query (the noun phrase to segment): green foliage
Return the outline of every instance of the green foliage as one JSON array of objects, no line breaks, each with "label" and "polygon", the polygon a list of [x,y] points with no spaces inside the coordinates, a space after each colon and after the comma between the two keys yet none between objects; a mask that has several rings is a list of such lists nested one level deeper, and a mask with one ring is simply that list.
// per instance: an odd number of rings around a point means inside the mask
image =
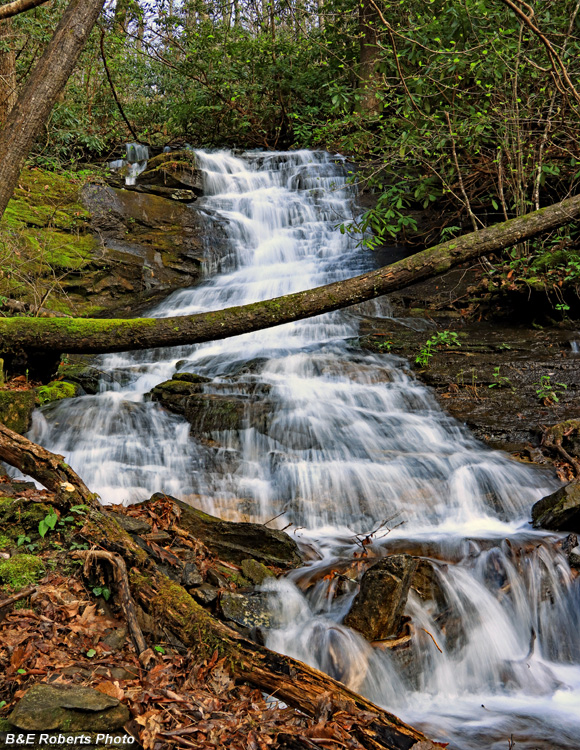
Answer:
[{"label": "green foliage", "polygon": [[538,386],[536,392],[538,399],[546,405],[555,404],[559,402],[560,398],[563,394],[563,391],[567,389],[567,384],[556,382],[552,383],[550,375],[544,375],[540,377],[540,382],[532,384]]},{"label": "green foliage", "polygon": [[446,330],[442,330],[430,337],[421,348],[415,360],[416,364],[425,369],[437,350],[443,347],[460,347],[461,345],[457,333]]},{"label": "green foliage", "polygon": [[508,387],[515,391],[515,388],[509,378],[500,374],[500,367],[496,366],[492,375],[493,382],[489,384],[488,388],[504,388]]},{"label": "green foliage", "polygon": [[54,510],[48,514],[39,522],[38,529],[38,533],[43,539],[49,530],[54,530],[56,525],[58,521],[58,516]]},{"label": "green foliage", "polygon": [[111,598],[111,591],[108,587],[102,586],[97,586],[92,588],[92,592],[94,596],[101,596],[107,601]]}]

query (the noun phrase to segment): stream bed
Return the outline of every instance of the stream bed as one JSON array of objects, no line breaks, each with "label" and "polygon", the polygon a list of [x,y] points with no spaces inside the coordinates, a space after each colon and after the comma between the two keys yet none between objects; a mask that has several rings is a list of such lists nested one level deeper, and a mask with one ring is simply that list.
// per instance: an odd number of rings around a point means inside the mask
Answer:
[{"label": "stream bed", "polygon": [[[191,501],[209,512],[235,520],[275,520],[308,551],[308,563],[270,586],[278,594],[280,627],[268,633],[267,645],[322,669],[456,750],[507,749],[512,736],[517,750],[580,749],[580,587],[554,537],[530,529],[531,505],[559,485],[549,474],[515,462],[506,454],[489,450],[439,407],[432,393],[416,379],[401,356],[363,351],[356,345],[361,314],[389,317],[389,302],[384,299],[363,306],[217,342],[195,346],[99,357],[97,366],[104,373],[99,394],[56,402],[36,413],[31,438],[62,455],[105,503],[133,503],[160,491]],[[262,300],[347,278],[372,268],[376,260],[338,227],[357,215],[356,196],[342,158],[304,151],[287,153],[196,153],[204,176],[204,196],[195,205],[221,223],[228,237],[227,251],[213,264],[215,273],[198,286],[175,292],[149,314],[156,317],[189,314]],[[429,560],[443,604],[410,593],[405,608],[408,638],[404,650],[373,646],[344,624],[367,561],[393,553],[417,555]],[[245,404],[242,428],[212,430],[211,439],[190,434],[190,424],[149,400],[146,394],[177,371],[204,376],[203,393],[233,396]]]}]

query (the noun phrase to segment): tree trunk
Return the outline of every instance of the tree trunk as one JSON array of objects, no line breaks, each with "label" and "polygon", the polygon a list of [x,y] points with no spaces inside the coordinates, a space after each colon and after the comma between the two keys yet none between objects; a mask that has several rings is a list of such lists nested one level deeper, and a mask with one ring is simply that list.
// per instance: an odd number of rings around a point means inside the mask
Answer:
[{"label": "tree trunk", "polygon": [[377,43],[377,26],[380,19],[376,9],[370,0],[361,0],[359,8],[359,27],[360,45],[359,68],[359,90],[360,98],[358,107],[361,112],[367,115],[377,115],[381,109],[381,104],[376,95],[380,78],[377,74],[377,68],[380,58],[380,48]]},{"label": "tree trunk", "polygon": [[10,112],[15,104],[17,99],[16,68],[16,64],[14,46],[14,36],[10,19],[0,20],[0,126],[4,125]]},{"label": "tree trunk", "polygon": [[[71,0],[48,46],[30,76],[7,120],[0,136],[0,218],[4,212],[18,179],[22,164],[34,142],[48,118],[53,106],[71,74],[80,53],[83,48],[104,4],[104,0]],[[33,3],[28,3],[28,7],[33,7]]]},{"label": "tree trunk", "polygon": [[0,459],[24,471],[58,494],[57,501],[61,506],[76,504],[80,498],[89,506],[86,523],[81,533],[89,542],[122,557],[128,567],[131,595],[156,621],[159,626],[175,635],[200,661],[211,658],[215,651],[226,658],[236,680],[250,683],[311,716],[318,713],[326,700],[338,704],[353,716],[351,733],[363,748],[398,750],[437,750],[441,745],[429,741],[424,735],[330,677],[292,658],[278,654],[245,638],[214,617],[193,599],[183,587],[159,571],[143,549],[114,521],[114,514],[105,514],[80,478],[63,461],[61,456],[55,455],[0,425]]},{"label": "tree trunk", "polygon": [[103,353],[192,344],[216,340],[263,329],[333,311],[366,301],[405,287],[412,283],[444,272],[457,265],[487,253],[498,251],[573,220],[580,215],[580,195],[540,210],[441,244],[385,267],[347,280],[257,303],[189,316],[156,319],[146,318],[128,320],[20,318],[0,318],[0,355],[71,353]]}]

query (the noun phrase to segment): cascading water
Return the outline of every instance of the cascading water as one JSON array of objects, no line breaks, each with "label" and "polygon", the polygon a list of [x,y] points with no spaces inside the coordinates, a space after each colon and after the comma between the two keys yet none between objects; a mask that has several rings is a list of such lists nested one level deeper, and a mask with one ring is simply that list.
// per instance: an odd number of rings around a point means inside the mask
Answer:
[{"label": "cascading water", "polygon": [[[101,357],[97,365],[103,372],[100,394],[51,404],[36,415],[32,438],[62,455],[105,502],[134,502],[160,490],[183,497],[195,494],[206,510],[233,517],[270,518],[282,513],[280,524],[294,523],[296,537],[310,546],[313,562],[270,586],[280,601],[283,625],[268,635],[268,645],[320,667],[457,749],[506,748],[511,734],[518,737],[518,748],[580,748],[580,587],[552,540],[528,529],[530,505],[555,486],[547,477],[483,447],[466,430],[440,410],[429,391],[416,381],[400,357],[365,353],[356,347],[360,307],[205,345]],[[151,313],[155,316],[183,315],[261,300],[350,277],[371,267],[374,260],[335,227],[352,219],[355,203],[342,160],[318,152],[233,154],[197,153],[207,194],[199,203],[224,223],[232,252],[220,266],[221,272],[200,286],[173,294]],[[406,607],[413,639],[404,657],[373,647],[342,623],[357,590],[352,573],[339,579],[324,574],[336,568],[362,570],[360,537],[381,527],[366,550],[379,555],[404,551],[429,557],[446,612],[411,592]],[[208,395],[230,394],[246,403],[244,429],[215,431],[210,442],[189,438],[189,424],[143,399],[153,386],[169,378],[177,369],[209,377],[203,388]]]}]

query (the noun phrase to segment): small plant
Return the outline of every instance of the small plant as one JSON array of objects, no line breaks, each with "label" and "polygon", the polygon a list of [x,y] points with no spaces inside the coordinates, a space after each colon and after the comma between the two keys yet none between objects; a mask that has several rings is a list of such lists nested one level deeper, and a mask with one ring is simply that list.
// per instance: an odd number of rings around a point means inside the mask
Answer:
[{"label": "small plant", "polygon": [[58,517],[56,513],[53,509],[39,523],[38,528],[39,535],[44,538],[47,532],[54,529],[58,521]]},{"label": "small plant", "polygon": [[443,346],[448,347],[453,346],[460,347],[461,345],[457,333],[445,330],[435,334],[428,339],[420,350],[414,362],[424,368],[428,366],[430,359],[434,355],[436,348]]},{"label": "small plant", "polygon": [[38,544],[32,543],[30,537],[22,535],[18,537],[17,542],[17,548],[22,546],[30,552],[32,552],[37,549]]},{"label": "small plant", "polygon": [[70,523],[75,523],[78,525],[82,525],[82,521],[74,516],[77,515],[86,515],[87,505],[74,505],[68,510],[75,515],[69,515],[59,520],[58,516],[54,510],[52,510],[39,522],[38,531],[40,535],[43,539],[49,530],[54,530],[56,526],[64,527]]},{"label": "small plant", "polygon": [[111,590],[107,587],[97,586],[92,589],[93,595],[98,596],[102,596],[107,602],[111,596]]},{"label": "small plant", "polygon": [[536,392],[538,399],[542,401],[545,405],[554,404],[558,403],[563,393],[562,389],[566,390],[568,385],[556,382],[552,383],[550,375],[542,375],[539,383],[534,383],[533,385],[538,386]]},{"label": "small plant", "polygon": [[515,388],[508,377],[500,375],[500,368],[498,365],[494,370],[492,377],[493,382],[489,384],[488,388],[492,388],[496,387],[501,388],[508,387],[515,391]]},{"label": "small plant", "polygon": [[383,351],[390,352],[394,343],[395,342],[389,341],[385,341],[377,344],[376,347],[378,350]]},{"label": "small plant", "polygon": [[165,653],[165,649],[162,646],[158,645],[156,645],[155,647],[154,645],[154,650],[162,655],[166,654]]}]

